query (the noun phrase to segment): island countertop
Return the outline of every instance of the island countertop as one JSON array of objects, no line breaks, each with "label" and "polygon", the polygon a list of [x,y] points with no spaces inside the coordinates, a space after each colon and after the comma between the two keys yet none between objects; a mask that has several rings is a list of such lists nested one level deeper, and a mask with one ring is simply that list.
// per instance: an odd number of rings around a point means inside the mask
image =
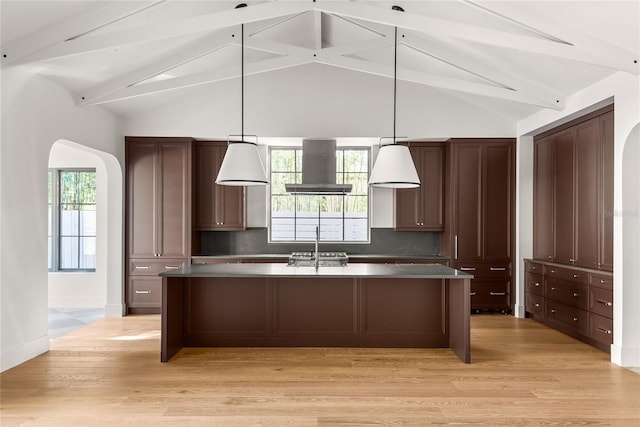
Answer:
[{"label": "island countertop", "polygon": [[180,268],[161,273],[160,276],[167,277],[326,277],[347,278],[351,277],[384,278],[394,277],[399,278],[452,279],[473,279],[473,275],[439,264],[379,264],[357,263],[335,267],[321,266],[317,270],[313,267],[299,267],[278,263],[264,263],[262,264],[198,264],[186,265]]}]

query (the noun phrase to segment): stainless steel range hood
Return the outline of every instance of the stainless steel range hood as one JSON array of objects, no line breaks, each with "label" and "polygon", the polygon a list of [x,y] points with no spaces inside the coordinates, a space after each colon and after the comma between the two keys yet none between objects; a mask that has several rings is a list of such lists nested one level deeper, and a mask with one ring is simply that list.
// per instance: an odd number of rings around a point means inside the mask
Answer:
[{"label": "stainless steel range hood", "polygon": [[336,141],[332,139],[310,138],[303,140],[302,147],[302,184],[285,184],[285,189],[288,193],[308,195],[343,195],[352,191],[352,184],[336,184]]}]

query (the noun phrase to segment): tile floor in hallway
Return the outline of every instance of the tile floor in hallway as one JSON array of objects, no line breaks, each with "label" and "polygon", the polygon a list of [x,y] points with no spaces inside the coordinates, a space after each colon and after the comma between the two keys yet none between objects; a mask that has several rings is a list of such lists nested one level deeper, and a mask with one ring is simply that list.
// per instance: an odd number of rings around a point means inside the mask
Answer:
[{"label": "tile floor in hallway", "polygon": [[96,321],[104,317],[105,313],[104,308],[49,308],[48,313],[49,338],[54,339],[62,336],[76,329]]}]

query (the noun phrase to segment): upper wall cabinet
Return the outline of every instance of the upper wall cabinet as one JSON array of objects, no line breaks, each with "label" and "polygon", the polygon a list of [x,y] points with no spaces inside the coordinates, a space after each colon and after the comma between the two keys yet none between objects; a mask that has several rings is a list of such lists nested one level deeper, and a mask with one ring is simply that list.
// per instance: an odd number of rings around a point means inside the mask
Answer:
[{"label": "upper wall cabinet", "polygon": [[182,258],[189,256],[190,248],[189,240],[190,230],[191,138],[158,138],[126,137],[126,203],[127,251],[129,258],[148,258],[159,257]]},{"label": "upper wall cabinet", "polygon": [[608,270],[612,270],[613,234],[613,108],[610,106],[535,138],[534,151],[534,258],[563,264]]},{"label": "upper wall cabinet", "polygon": [[444,181],[445,147],[443,143],[428,143],[412,142],[409,147],[413,159],[421,182],[421,187],[413,189],[395,189],[394,227],[396,231],[406,230],[417,231],[440,231],[444,229],[443,195]]},{"label": "upper wall cabinet", "polygon": [[221,230],[246,230],[245,195],[245,187],[227,186],[222,186],[215,183],[216,178],[220,169],[227,147],[227,143],[219,141],[196,141],[194,148],[194,179],[195,183],[194,190],[194,208],[195,216],[194,229],[199,230]]}]

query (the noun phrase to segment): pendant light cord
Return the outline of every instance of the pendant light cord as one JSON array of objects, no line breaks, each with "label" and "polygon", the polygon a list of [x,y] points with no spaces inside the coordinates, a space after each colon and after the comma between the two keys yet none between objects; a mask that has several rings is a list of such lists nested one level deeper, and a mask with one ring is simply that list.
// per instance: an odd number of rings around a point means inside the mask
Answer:
[{"label": "pendant light cord", "polygon": [[244,24],[241,24],[241,138],[244,142]]},{"label": "pendant light cord", "polygon": [[396,103],[397,81],[397,27],[396,25],[394,35],[394,76],[393,97],[394,101],[393,110],[393,142],[395,145],[396,139]]}]

